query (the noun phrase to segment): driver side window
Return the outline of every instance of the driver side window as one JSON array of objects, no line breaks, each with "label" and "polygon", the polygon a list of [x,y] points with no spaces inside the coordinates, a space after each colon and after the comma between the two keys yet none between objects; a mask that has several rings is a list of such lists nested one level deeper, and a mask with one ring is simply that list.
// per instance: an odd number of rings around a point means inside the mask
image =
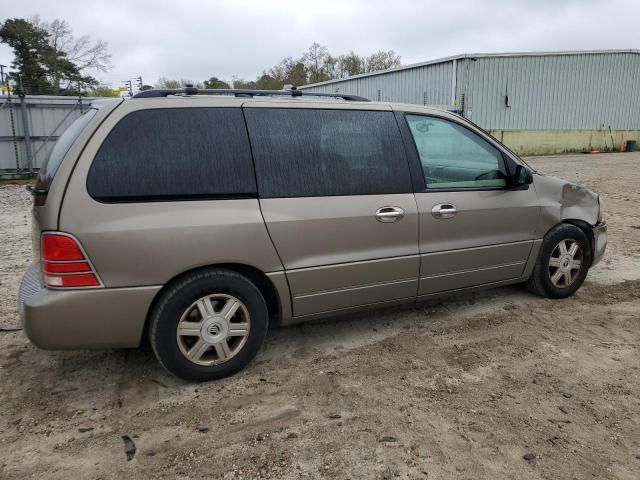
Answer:
[{"label": "driver side window", "polygon": [[471,131],[453,122],[439,118],[419,115],[407,115],[407,120],[418,151],[428,189],[475,188],[494,188],[507,187],[507,170],[501,154],[496,148]]}]

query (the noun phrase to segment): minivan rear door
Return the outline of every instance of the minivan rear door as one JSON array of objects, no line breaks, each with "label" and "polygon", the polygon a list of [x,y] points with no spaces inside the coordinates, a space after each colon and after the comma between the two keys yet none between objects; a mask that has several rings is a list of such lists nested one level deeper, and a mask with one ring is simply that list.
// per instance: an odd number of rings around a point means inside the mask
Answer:
[{"label": "minivan rear door", "polygon": [[343,104],[316,102],[312,108],[297,108],[301,102],[279,103],[275,109],[273,102],[255,102],[244,109],[254,157],[261,208],[270,235],[285,268],[290,286],[294,316],[299,317],[364,305],[416,298],[419,265],[418,244],[418,213],[404,148],[396,120],[388,107],[372,106],[370,110],[347,109]]}]

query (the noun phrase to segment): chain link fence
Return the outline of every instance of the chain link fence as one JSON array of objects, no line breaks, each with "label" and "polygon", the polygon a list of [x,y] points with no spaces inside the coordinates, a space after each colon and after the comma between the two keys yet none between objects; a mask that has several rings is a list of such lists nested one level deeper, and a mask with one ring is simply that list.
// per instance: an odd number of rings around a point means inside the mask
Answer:
[{"label": "chain link fence", "polygon": [[33,173],[39,169],[47,158],[57,139],[71,123],[89,108],[92,101],[97,99],[92,97],[44,96],[26,96],[22,98],[14,95],[8,96],[0,96],[0,175],[19,175]]}]

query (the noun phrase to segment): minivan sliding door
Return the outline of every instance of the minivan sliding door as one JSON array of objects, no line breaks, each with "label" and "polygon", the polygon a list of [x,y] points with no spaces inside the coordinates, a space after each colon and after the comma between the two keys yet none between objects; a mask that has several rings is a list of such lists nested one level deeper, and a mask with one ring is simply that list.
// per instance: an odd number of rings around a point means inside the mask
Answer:
[{"label": "minivan sliding door", "polygon": [[411,299],[416,297],[419,265],[418,244],[418,213],[403,145],[392,111],[368,111],[321,108],[267,108],[244,108],[254,158],[261,209],[271,238],[284,265],[291,289],[294,316],[302,316],[401,299]]}]

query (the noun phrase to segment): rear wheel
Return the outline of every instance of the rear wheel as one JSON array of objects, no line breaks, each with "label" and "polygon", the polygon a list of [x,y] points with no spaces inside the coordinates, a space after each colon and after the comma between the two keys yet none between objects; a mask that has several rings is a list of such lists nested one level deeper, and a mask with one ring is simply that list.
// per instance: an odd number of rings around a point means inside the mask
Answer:
[{"label": "rear wheel", "polygon": [[575,225],[567,224],[559,224],[545,235],[534,269],[526,284],[530,291],[544,297],[551,298],[565,298],[571,295],[580,288],[585,279],[591,264],[591,254],[590,245],[587,237],[583,231]]},{"label": "rear wheel", "polygon": [[218,269],[210,269],[189,274],[162,294],[151,315],[149,333],[152,347],[160,363],[171,373],[186,380],[205,381],[232,375],[241,369],[256,355],[264,340],[268,325],[267,306],[261,293],[251,281],[233,271]]}]

